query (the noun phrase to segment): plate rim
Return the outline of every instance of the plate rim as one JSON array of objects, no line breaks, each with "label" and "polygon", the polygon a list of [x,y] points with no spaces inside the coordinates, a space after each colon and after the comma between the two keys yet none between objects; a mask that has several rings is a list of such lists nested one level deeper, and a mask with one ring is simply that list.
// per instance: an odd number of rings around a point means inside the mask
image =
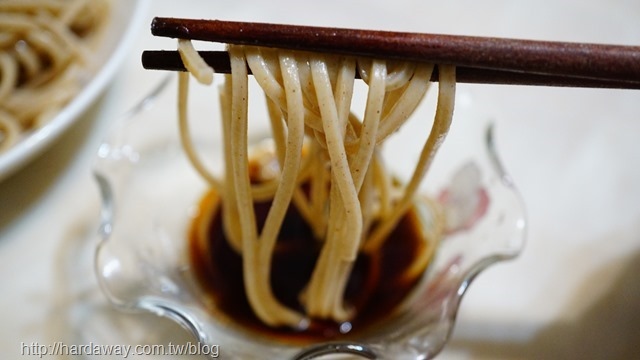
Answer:
[{"label": "plate rim", "polygon": [[134,0],[135,4],[132,6],[131,15],[126,27],[108,58],[87,84],[79,92],[50,122],[31,133],[9,149],[5,153],[0,155],[0,182],[8,177],[33,160],[51,145],[76,122],[80,119],[82,114],[96,101],[99,96],[113,80],[117,71],[121,66],[135,41],[137,28],[145,18],[150,4],[150,0]]}]

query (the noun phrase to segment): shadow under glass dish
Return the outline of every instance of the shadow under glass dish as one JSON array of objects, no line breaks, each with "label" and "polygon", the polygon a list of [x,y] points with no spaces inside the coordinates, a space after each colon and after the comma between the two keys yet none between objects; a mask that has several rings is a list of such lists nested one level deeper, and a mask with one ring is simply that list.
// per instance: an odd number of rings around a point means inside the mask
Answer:
[{"label": "shadow under glass dish", "polygon": [[[309,359],[333,353],[345,353],[371,359],[427,359],[439,353],[450,336],[462,296],[476,275],[493,263],[515,257],[524,246],[525,216],[522,201],[499,161],[493,144],[491,127],[477,133],[475,142],[467,144],[470,157],[460,159],[452,172],[444,176],[448,180],[442,188],[432,191],[447,216],[447,231],[414,293],[383,324],[343,341],[300,345],[276,341],[245,330],[212,314],[194,274],[188,254],[188,233],[202,196],[210,189],[192,167],[181,147],[175,119],[175,91],[166,91],[176,85],[172,83],[148,106],[144,106],[118,121],[98,151],[94,171],[103,199],[101,237],[95,255],[95,269],[102,290],[114,306],[126,310],[148,311],[174,320],[190,331],[201,344],[219,347],[221,357],[226,359],[275,358]],[[201,154],[218,154],[207,159],[207,166],[219,170],[222,164],[219,132],[199,131],[195,123],[194,142]],[[431,227],[432,209],[417,201],[416,212],[423,227]]]}]

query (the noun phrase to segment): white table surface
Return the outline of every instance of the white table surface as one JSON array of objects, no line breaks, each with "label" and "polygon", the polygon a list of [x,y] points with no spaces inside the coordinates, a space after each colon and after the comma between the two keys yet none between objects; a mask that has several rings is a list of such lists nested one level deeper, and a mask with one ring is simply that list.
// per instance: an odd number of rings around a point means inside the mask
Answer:
[{"label": "white table surface", "polygon": [[[440,359],[491,359],[640,358],[640,123],[640,92],[630,91],[460,85],[458,95],[460,107],[470,106],[482,115],[496,119],[498,143],[506,165],[522,193],[528,209],[530,227],[526,249],[518,259],[495,266],[478,277],[465,297],[452,340]],[[111,120],[129,108],[163,78],[160,73],[141,70],[139,58],[142,49],[172,49],[175,42],[152,38],[147,28],[153,15],[383,29],[640,45],[640,4],[637,0],[451,1],[352,1],[336,14],[338,0],[309,3],[293,1],[186,1],[153,0],[146,24],[138,30],[136,43],[112,85],[80,121],[43,155],[0,184],[0,358],[19,359],[21,344],[63,342],[71,344],[91,341],[124,344],[183,342],[191,340],[178,326],[149,315],[120,314],[110,309],[97,287],[91,265],[101,199],[90,172],[93,155]],[[453,132],[474,119],[458,119]]]}]

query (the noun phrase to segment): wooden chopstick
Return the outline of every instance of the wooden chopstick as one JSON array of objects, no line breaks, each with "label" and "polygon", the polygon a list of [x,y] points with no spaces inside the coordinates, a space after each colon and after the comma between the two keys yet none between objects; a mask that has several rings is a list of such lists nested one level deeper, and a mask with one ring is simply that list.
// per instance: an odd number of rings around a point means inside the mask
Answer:
[{"label": "wooden chopstick", "polygon": [[[456,81],[462,83],[489,84],[546,86],[568,87],[604,88],[627,89],[640,89],[640,82],[631,82],[615,80],[597,79],[551,75],[513,72],[489,69],[482,69],[458,66],[456,70]],[[177,51],[147,50],[142,53],[142,63],[144,68],[152,70],[187,71]],[[208,65],[212,67],[216,73],[230,73],[230,61],[227,51],[198,51]],[[431,77],[431,81],[438,81],[437,67]]]},{"label": "wooden chopstick", "polygon": [[[235,44],[253,45],[301,50],[383,58],[451,64],[459,67],[458,74],[467,72],[470,82],[480,82],[537,85],[636,88],[640,85],[640,46],[629,46],[540,41],[512,39],[363,30],[257,23],[169,18],[158,17],[153,20],[151,30],[153,35],[159,36]],[[158,56],[176,56],[151,52],[144,57],[148,68],[160,68],[151,66],[149,59]],[[210,57],[222,57],[218,54]]]}]

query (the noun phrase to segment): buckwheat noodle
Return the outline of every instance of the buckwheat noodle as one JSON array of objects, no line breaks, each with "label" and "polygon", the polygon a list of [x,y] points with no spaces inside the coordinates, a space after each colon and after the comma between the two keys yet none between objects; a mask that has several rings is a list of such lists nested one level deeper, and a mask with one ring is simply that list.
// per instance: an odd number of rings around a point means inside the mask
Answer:
[{"label": "buckwheat noodle", "polygon": [[[455,70],[453,66],[440,65],[437,107],[433,123],[412,176],[405,186],[388,174],[379,149],[386,139],[403,125],[415,110],[428,90],[434,65],[360,58],[232,45],[228,46],[232,70],[220,88],[225,167],[223,175],[217,176],[208,171],[199,159],[189,135],[187,109],[188,83],[190,74],[202,83],[212,83],[213,71],[200,57],[189,40],[179,40],[178,48],[188,72],[179,74],[179,115],[181,138],[186,152],[194,167],[222,198],[223,226],[232,247],[242,255],[245,290],[252,309],[263,322],[272,326],[303,327],[309,317],[345,321],[355,316],[343,301],[346,285],[358,252],[376,252],[415,200],[416,192],[451,124],[455,94]],[[296,206],[323,246],[310,280],[300,298],[305,310],[304,314],[283,305],[274,296],[269,282],[272,255],[286,211],[291,204]],[[248,67],[266,96],[275,155],[280,167],[278,176],[262,184],[251,184],[248,168]],[[357,72],[368,86],[364,118],[360,119],[350,111]],[[258,231],[252,205],[259,198],[273,201],[264,226]],[[436,229],[433,237],[438,238],[440,230]],[[421,261],[430,261],[427,253]]]},{"label": "buckwheat noodle", "polygon": [[21,139],[25,132],[43,125],[57,113],[79,90],[81,85],[79,68],[86,66],[92,62],[90,49],[99,29],[106,21],[110,0],[1,0],[0,5],[0,152],[5,151]]}]

